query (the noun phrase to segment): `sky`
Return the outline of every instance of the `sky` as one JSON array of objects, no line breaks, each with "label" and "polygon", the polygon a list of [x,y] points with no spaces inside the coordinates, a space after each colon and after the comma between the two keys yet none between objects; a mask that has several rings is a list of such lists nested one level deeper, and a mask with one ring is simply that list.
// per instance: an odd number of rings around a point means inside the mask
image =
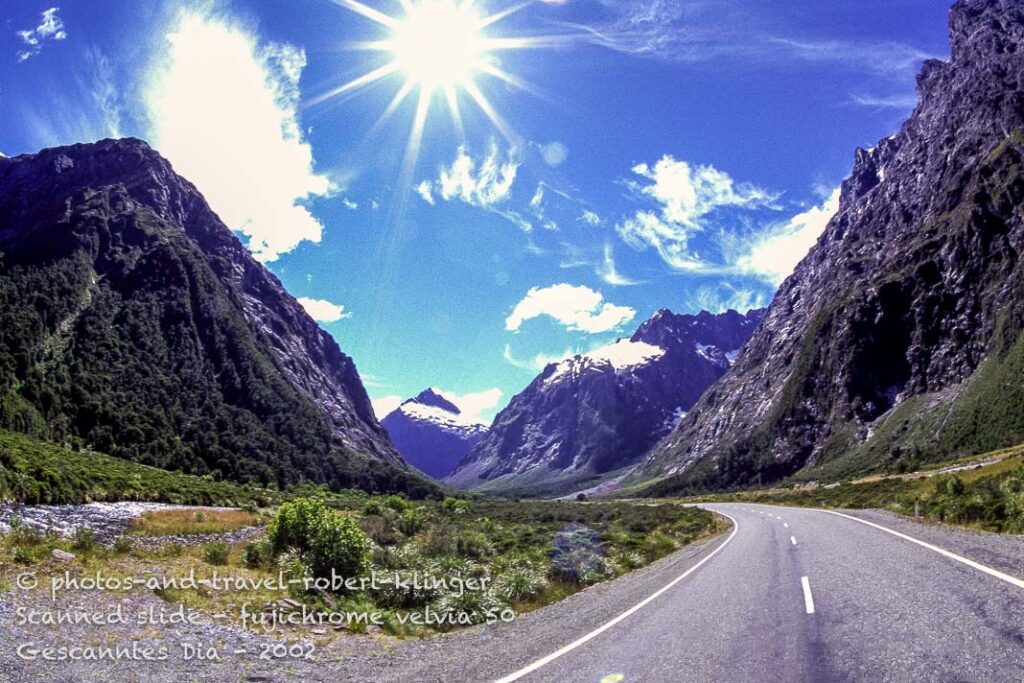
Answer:
[{"label": "sky", "polygon": [[60,145],[129,135],[147,140],[202,191],[222,219],[355,360],[379,416],[429,386],[440,389],[469,415],[487,422],[548,363],[612,343],[662,308],[684,313],[762,307],[812,245],[837,207],[839,185],[851,169],[854,152],[896,132],[915,104],[915,73],[923,59],[948,57],[947,2],[932,0],[538,0],[479,0],[463,8],[454,0],[199,0],[192,2],[161,0],[20,0],[0,8],[0,153],[11,156]]}]

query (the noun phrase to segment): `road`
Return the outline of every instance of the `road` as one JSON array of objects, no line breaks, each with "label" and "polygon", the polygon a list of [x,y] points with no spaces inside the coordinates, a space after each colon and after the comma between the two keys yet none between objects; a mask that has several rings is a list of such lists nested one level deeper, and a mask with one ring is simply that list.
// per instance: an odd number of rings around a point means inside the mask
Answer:
[{"label": "road", "polygon": [[507,681],[809,681],[1024,681],[1024,582],[1013,583],[856,520],[822,511],[739,504],[704,506],[735,519],[736,529],[704,564],[643,607],[587,641],[531,670],[527,666],[503,678]]}]

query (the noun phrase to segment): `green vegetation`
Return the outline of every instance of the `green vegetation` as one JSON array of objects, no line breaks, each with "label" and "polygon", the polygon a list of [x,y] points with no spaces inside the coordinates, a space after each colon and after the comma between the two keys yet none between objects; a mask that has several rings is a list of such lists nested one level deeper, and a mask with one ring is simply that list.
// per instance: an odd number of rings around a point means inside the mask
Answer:
[{"label": "green vegetation", "polygon": [[259,515],[243,510],[232,509],[226,510],[205,510],[173,509],[148,512],[133,520],[129,527],[129,532],[134,535],[145,536],[179,536],[221,534],[239,529],[258,525],[261,520]]},{"label": "green vegetation", "polygon": [[[710,496],[714,500],[744,501],[799,506],[845,508],[882,508],[906,515],[918,514],[928,519],[991,531],[1017,534],[1024,533],[1024,447],[1016,447],[971,458],[979,464],[956,462],[929,473],[880,476],[828,486],[796,485],[792,488],[776,488]],[[941,469],[955,469],[944,474]],[[709,500],[707,496],[692,499]]]}]

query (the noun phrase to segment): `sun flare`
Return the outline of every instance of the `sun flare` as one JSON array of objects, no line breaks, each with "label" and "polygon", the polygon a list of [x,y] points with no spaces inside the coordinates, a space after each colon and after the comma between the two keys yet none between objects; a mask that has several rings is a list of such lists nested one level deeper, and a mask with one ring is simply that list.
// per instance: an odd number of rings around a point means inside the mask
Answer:
[{"label": "sun flare", "polygon": [[374,132],[391,118],[406,100],[415,93],[417,100],[403,171],[410,174],[417,158],[428,114],[435,99],[439,98],[448,110],[459,137],[464,135],[460,105],[467,96],[505,137],[512,139],[510,128],[488,100],[479,83],[485,79],[497,79],[515,88],[531,91],[526,84],[500,67],[495,54],[501,51],[555,46],[561,40],[556,37],[516,37],[492,35],[491,31],[497,23],[530,4],[526,2],[486,15],[474,0],[399,0],[403,13],[394,17],[356,0],[332,0],[337,4],[375,22],[387,32],[380,40],[352,44],[348,47],[385,54],[385,62],[362,75],[312,100],[310,104],[316,104],[368,86],[384,79],[393,78],[399,83],[397,91],[374,127]]}]

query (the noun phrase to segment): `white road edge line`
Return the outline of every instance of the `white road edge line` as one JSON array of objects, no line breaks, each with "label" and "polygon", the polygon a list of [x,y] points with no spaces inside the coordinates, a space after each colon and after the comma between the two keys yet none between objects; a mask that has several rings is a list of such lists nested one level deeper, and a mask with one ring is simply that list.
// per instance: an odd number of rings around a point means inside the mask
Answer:
[{"label": "white road edge line", "polygon": [[797,540],[796,542],[795,536],[791,536],[791,544],[795,546],[797,545]]},{"label": "white road edge line", "polygon": [[809,581],[807,576],[800,577],[803,591],[806,614],[815,614],[815,608],[813,598],[811,592]]},{"label": "white road edge line", "polygon": [[700,561],[657,591],[635,605],[589,633],[556,651],[511,674],[499,679],[494,683],[511,683],[533,672],[582,645],[616,625],[654,600],[690,575],[711,559],[732,541],[739,529],[739,522],[729,514],[722,512],[716,512],[731,520],[734,526],[733,531],[725,541]]},{"label": "white road edge line", "polygon": [[783,524],[784,528],[788,528],[789,527],[788,523],[785,523]]},{"label": "white road edge line", "polygon": [[878,529],[916,544],[1006,582],[1024,590],[1024,581],[939,547],[877,524],[846,514],[830,510],[820,509],[820,511],[849,519]]}]

